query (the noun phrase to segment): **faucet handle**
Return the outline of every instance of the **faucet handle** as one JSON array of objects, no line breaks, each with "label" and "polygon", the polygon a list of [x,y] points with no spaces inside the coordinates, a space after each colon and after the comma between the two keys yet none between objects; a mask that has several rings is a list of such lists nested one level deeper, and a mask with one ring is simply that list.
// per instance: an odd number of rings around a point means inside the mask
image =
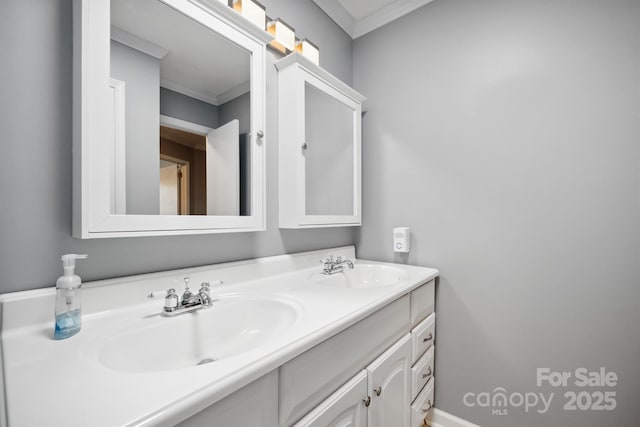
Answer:
[{"label": "faucet handle", "polygon": [[185,289],[182,296],[183,300],[189,300],[191,297],[192,299],[193,294],[190,290],[189,286],[189,282],[190,280],[188,276],[183,278],[185,285]]},{"label": "faucet handle", "polygon": [[201,287],[198,293],[200,298],[201,303],[205,306],[211,306],[212,302],[210,293],[210,289],[211,285],[218,285],[224,282],[220,280],[216,280],[211,282],[202,282]]},{"label": "faucet handle", "polygon": [[164,306],[164,311],[167,312],[175,311],[177,308],[179,304],[179,298],[175,290],[176,289],[170,288],[166,293],[165,301]]},{"label": "faucet handle", "polygon": [[200,284],[202,285],[201,286],[199,290],[199,294],[207,293],[205,294],[209,295],[210,293],[210,283],[208,282],[204,282]]}]

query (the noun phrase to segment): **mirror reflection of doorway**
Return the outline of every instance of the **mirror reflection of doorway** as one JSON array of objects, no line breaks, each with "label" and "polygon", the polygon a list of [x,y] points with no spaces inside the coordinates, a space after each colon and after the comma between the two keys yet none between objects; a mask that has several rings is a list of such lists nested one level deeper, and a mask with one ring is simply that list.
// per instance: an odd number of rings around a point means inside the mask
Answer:
[{"label": "mirror reflection of doorway", "polygon": [[[239,120],[234,119],[215,129],[161,115],[160,142],[161,176],[161,188],[160,213],[167,215],[206,215],[245,216],[250,215],[251,205],[250,170],[251,154],[249,143],[249,134],[239,134]],[[186,183],[180,184],[182,204],[176,209],[171,208],[177,203],[174,192],[171,188],[177,189],[174,175],[178,164],[183,166],[182,175],[186,177]],[[170,165],[162,160],[173,163],[174,168],[165,170]]]},{"label": "mirror reflection of doorway", "polygon": [[160,214],[167,215],[189,215],[189,163],[181,160],[172,158],[168,156],[161,155],[160,164]]},{"label": "mirror reflection of doorway", "polygon": [[[182,130],[161,126],[160,131],[161,188],[160,205],[160,213],[172,215],[206,215],[206,154],[205,150],[206,138],[207,137]],[[164,212],[165,206],[167,210],[173,205],[174,199],[163,200],[163,191],[162,172],[165,165],[164,161],[172,162],[177,169],[177,165],[182,165],[182,181],[180,193],[181,197],[179,207],[170,213]],[[166,196],[175,197],[173,191]]]}]

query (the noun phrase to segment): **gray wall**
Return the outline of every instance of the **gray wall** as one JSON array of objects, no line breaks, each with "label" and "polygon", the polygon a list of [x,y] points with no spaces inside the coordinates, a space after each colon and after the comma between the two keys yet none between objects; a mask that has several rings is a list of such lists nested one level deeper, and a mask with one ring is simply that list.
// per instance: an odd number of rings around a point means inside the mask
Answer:
[{"label": "gray wall", "polygon": [[126,163],[126,190],[127,214],[157,214],[159,210],[159,158],[157,154],[159,149],[159,116],[160,94],[158,89],[160,80],[160,61],[152,56],[112,40],[110,62],[112,78],[125,82],[125,129]]},{"label": "gray wall", "polygon": [[[352,39],[320,9],[310,0],[265,0],[260,2],[266,7],[268,16],[272,18],[280,17],[295,29],[296,37],[309,39],[320,48],[320,65],[350,86],[353,81]],[[273,82],[271,88],[277,88],[277,82]]]},{"label": "gray wall", "polygon": [[[193,236],[110,239],[82,241],[71,237],[71,147],[72,17],[70,0],[6,0],[0,7],[0,42],[5,61],[0,69],[0,76],[5,84],[0,85],[0,124],[4,164],[0,172],[0,291],[5,292],[51,286],[61,273],[60,256],[65,253],[88,253],[90,258],[78,265],[78,273],[86,280],[111,277],[351,244],[356,240],[351,228],[279,231],[277,221],[277,74],[273,65],[275,56],[270,53],[267,60],[267,216],[268,230],[264,232]],[[309,0],[265,1],[275,17],[279,14],[308,37],[318,43],[326,53],[322,65],[333,73],[351,82],[351,40]]]},{"label": "gray wall", "polygon": [[[627,0],[594,1],[438,0],[354,42],[354,84],[370,101],[364,120],[364,223],[357,241],[358,257],[434,266],[442,271],[437,295],[436,406],[486,426],[533,427],[640,426],[640,339],[638,334],[640,290],[640,2]],[[566,391],[594,390],[571,387],[552,390],[536,387],[536,367],[557,370],[604,367],[618,374],[617,407],[613,412],[563,411]],[[543,415],[509,407],[507,416],[492,416],[489,408],[467,408],[461,399],[466,392],[491,392],[500,386],[509,392],[556,392],[549,413]],[[394,255],[391,249],[391,228],[397,226],[412,226],[412,252],[406,257]]]},{"label": "gray wall", "polygon": [[219,126],[219,108],[214,105],[162,87],[160,87],[160,114],[198,124],[215,129]]},{"label": "gray wall", "polygon": [[221,126],[235,119],[239,119],[239,133],[249,133],[251,128],[250,105],[251,98],[249,92],[246,93],[227,102],[219,106],[219,111],[220,115],[219,122]]}]

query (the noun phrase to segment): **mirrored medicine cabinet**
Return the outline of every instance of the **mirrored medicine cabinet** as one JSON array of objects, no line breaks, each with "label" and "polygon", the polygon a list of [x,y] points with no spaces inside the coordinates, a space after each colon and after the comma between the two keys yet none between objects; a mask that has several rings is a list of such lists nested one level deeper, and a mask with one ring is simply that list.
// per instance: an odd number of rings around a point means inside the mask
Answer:
[{"label": "mirrored medicine cabinet", "polygon": [[74,175],[73,182],[74,206],[73,229],[75,238],[91,238],[254,231],[265,229],[265,45],[272,37],[218,0],[74,0]]},{"label": "mirrored medicine cabinet", "polygon": [[277,62],[279,86],[279,220],[280,228],[304,228],[354,226],[361,226],[361,116],[365,97],[325,70],[298,54],[292,54]]}]

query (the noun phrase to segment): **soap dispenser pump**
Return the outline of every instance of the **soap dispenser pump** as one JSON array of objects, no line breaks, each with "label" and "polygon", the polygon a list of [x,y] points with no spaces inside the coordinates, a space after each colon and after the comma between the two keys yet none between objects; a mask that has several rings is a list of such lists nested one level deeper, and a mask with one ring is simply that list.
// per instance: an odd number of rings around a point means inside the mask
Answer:
[{"label": "soap dispenser pump", "polygon": [[55,324],[54,339],[61,339],[69,338],[79,332],[81,328],[81,280],[79,276],[75,275],[75,264],[77,259],[86,259],[88,255],[66,254],[61,259],[63,263],[64,275],[58,278],[56,285]]}]

